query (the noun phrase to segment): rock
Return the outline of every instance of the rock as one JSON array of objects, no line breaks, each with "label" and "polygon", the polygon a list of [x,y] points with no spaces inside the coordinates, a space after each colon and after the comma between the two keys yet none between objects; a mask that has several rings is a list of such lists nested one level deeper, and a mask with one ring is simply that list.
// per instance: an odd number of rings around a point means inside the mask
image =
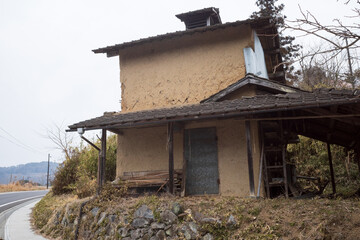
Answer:
[{"label": "rock", "polygon": [[120,228],[118,231],[118,232],[121,236],[123,238],[127,236],[128,236],[128,228],[122,227],[124,228]]},{"label": "rock", "polygon": [[198,233],[197,228],[198,226],[195,224],[197,223],[191,222],[187,224],[189,225],[188,226],[191,231],[196,235]]},{"label": "rock", "polygon": [[229,226],[233,226],[237,225],[237,222],[234,216],[232,215],[230,215],[227,221],[227,225]]},{"label": "rock", "polygon": [[194,211],[194,216],[193,217],[195,221],[200,222],[201,222],[201,221],[205,216],[201,213],[196,211],[195,213]]},{"label": "rock", "polygon": [[151,236],[147,233],[142,237],[142,240],[150,240]]},{"label": "rock", "polygon": [[164,240],[166,239],[165,231],[163,230],[159,230],[156,234],[156,236],[159,238],[157,239]]},{"label": "rock", "polygon": [[75,218],[74,223],[74,225],[77,225],[78,223],[78,218]]},{"label": "rock", "polygon": [[132,230],[130,233],[131,239],[137,239],[142,237],[143,235],[141,229],[135,229],[137,230]]},{"label": "rock", "polygon": [[156,236],[153,236],[149,239],[152,240],[158,240],[160,239]]},{"label": "rock", "polygon": [[189,240],[192,239],[192,233],[190,229],[185,225],[183,225],[177,230],[181,233],[178,235],[183,235],[185,239]]},{"label": "rock", "polygon": [[204,240],[214,240],[214,237],[209,233],[208,233],[201,239]]},{"label": "rock", "polygon": [[99,210],[99,209],[100,208],[96,207],[92,209],[91,212],[92,216],[94,217],[98,214]]},{"label": "rock", "polygon": [[147,219],[143,218],[135,218],[131,224],[132,227],[137,228],[141,228],[145,227],[149,225],[149,221]]},{"label": "rock", "polygon": [[166,210],[160,214],[160,216],[163,221],[164,222],[170,224],[177,222],[178,218],[172,211]]},{"label": "rock", "polygon": [[136,210],[133,216],[135,217],[133,218],[146,218],[144,219],[154,220],[154,218],[153,211],[146,206],[147,205],[142,205],[141,207]]},{"label": "rock", "polygon": [[200,221],[203,223],[217,224],[221,224],[221,221],[219,219],[215,218],[204,218]]},{"label": "rock", "polygon": [[117,216],[115,215],[109,215],[108,218],[111,223],[114,223],[116,219]]},{"label": "rock", "polygon": [[60,220],[61,212],[59,211],[60,212],[56,212],[55,217],[53,221],[54,225],[56,225],[60,224]]},{"label": "rock", "polygon": [[106,218],[106,214],[107,213],[103,212],[100,214],[100,218],[98,222],[97,223],[97,224],[101,224],[104,220]]},{"label": "rock", "polygon": [[177,202],[175,202],[174,204],[173,202],[172,208],[172,212],[176,215],[178,215],[182,213],[183,211],[183,209],[181,205]]},{"label": "rock", "polygon": [[122,240],[132,240],[132,238],[128,237],[124,237],[126,238],[122,238]]},{"label": "rock", "polygon": [[69,222],[66,216],[64,216],[61,222],[62,225],[64,226],[68,226]]},{"label": "rock", "polygon": [[82,222],[85,222],[87,220],[88,216],[87,215],[83,215],[81,219]]},{"label": "rock", "polygon": [[147,232],[147,233],[151,238],[154,234],[154,230],[150,228],[149,228]]},{"label": "rock", "polygon": [[165,232],[167,236],[173,236],[174,235],[174,231],[172,227],[171,227],[167,229],[166,228]]},{"label": "rock", "polygon": [[165,224],[163,223],[154,222],[151,224],[151,228],[154,229],[164,229],[165,228]]}]

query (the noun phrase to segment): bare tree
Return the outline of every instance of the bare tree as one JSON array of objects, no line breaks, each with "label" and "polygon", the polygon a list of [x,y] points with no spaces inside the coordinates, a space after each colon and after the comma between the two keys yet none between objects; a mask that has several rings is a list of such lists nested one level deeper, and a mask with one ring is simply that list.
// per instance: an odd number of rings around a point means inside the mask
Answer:
[{"label": "bare tree", "polygon": [[68,133],[65,131],[62,125],[59,126],[59,125],[54,124],[52,129],[47,129],[47,138],[49,138],[57,147],[57,149],[60,149],[65,155],[66,159],[70,159],[71,157],[71,146],[73,139],[73,137],[69,137]]},{"label": "bare tree", "polygon": [[[359,60],[356,54],[350,57],[350,51],[357,52],[360,48],[360,5],[356,5],[352,10],[354,15],[345,17],[354,21],[352,24],[345,24],[339,19],[334,19],[332,24],[326,25],[321,23],[313,14],[308,11],[303,11],[299,6],[302,17],[292,21],[288,21],[284,24],[286,28],[302,33],[305,36],[314,36],[320,39],[324,42],[321,47],[311,50],[301,56],[299,61],[301,66],[301,61],[306,58],[311,68],[311,63],[316,62],[316,66],[326,66],[323,70],[328,71],[337,73],[340,78],[347,83],[350,83],[352,88],[356,87],[359,80],[359,69],[353,70],[353,64]],[[344,4],[348,4],[353,1],[349,0],[344,2]],[[356,4],[360,4],[358,0]],[[346,71],[342,70],[340,69],[346,69]]]}]

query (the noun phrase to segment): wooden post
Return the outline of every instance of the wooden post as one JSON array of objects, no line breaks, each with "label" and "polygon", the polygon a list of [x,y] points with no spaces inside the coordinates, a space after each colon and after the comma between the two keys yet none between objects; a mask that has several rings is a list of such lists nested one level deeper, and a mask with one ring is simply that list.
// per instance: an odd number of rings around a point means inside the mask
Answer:
[{"label": "wooden post", "polygon": [[285,192],[285,197],[287,198],[289,197],[288,186],[287,172],[286,155],[286,144],[284,135],[283,122],[281,121],[280,123],[281,139],[282,158],[283,166],[283,173],[284,177],[283,177]]},{"label": "wooden post", "polygon": [[251,197],[255,197],[254,182],[253,162],[252,146],[251,135],[251,130],[250,121],[245,121],[246,133],[247,150],[248,164],[249,183],[250,187],[250,195]]},{"label": "wooden post", "polygon": [[107,136],[106,129],[102,129],[101,146],[101,189],[105,183],[105,172],[106,154],[106,146]]},{"label": "wooden post", "polygon": [[169,193],[174,194],[174,165],[173,146],[173,123],[168,123],[168,144],[169,162],[169,187],[168,189]]},{"label": "wooden post", "polygon": [[97,189],[96,194],[99,195],[101,190],[101,173],[100,175],[101,169],[101,151],[99,151],[98,154],[98,159],[97,174]]},{"label": "wooden post", "polygon": [[335,180],[333,167],[332,158],[330,146],[329,142],[327,142],[328,159],[329,161],[330,170],[331,178],[332,186],[333,194],[336,194],[336,189]]},{"label": "wooden post", "polygon": [[96,147],[99,151],[98,159],[98,163],[97,182],[97,186],[98,184],[97,191],[97,195],[99,195],[103,186],[105,182],[105,171],[106,153],[106,129],[102,129],[101,145],[101,149],[100,149]]},{"label": "wooden post", "polygon": [[358,143],[354,149],[355,153],[355,161],[357,162],[359,175],[360,175],[360,143]]}]

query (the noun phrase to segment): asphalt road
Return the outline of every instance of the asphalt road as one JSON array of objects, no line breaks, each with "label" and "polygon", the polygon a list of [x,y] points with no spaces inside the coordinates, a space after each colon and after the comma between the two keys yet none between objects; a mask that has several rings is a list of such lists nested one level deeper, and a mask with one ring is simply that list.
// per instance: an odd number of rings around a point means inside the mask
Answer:
[{"label": "asphalt road", "polygon": [[34,199],[42,198],[49,191],[47,190],[43,190],[39,191],[28,191],[18,192],[4,193],[0,193],[0,240],[4,238],[4,230],[5,224],[8,218],[12,213],[13,212],[19,208],[25,205],[30,201],[34,201]]},{"label": "asphalt road", "polygon": [[49,191],[47,190],[43,190],[39,191],[28,191],[16,192],[4,193],[0,193],[0,213],[6,210],[29,200],[37,198],[42,197]]}]

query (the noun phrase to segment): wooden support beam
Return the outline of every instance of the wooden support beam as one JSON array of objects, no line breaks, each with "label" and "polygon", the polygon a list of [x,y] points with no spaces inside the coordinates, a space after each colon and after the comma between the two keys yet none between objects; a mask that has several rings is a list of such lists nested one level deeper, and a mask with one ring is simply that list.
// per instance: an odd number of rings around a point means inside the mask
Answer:
[{"label": "wooden support beam", "polygon": [[280,122],[280,126],[281,144],[282,154],[283,172],[283,177],[285,192],[285,197],[287,198],[289,197],[288,186],[287,172],[286,155],[286,144],[284,134],[284,130],[283,121]]},{"label": "wooden support beam", "polygon": [[249,177],[250,193],[250,197],[255,197],[254,177],[253,164],[252,142],[251,139],[251,130],[250,121],[246,121],[245,123],[246,131],[247,153],[248,161],[248,171]]},{"label": "wooden support beam", "polygon": [[360,176],[360,142],[358,142],[357,145],[356,144],[354,149],[355,155],[355,161],[356,161],[358,165],[358,171]]},{"label": "wooden support beam", "polygon": [[327,145],[328,157],[330,169],[331,179],[333,194],[336,194],[336,189],[335,180],[333,167],[332,158],[330,146],[330,143],[327,142]]},{"label": "wooden support beam", "polygon": [[105,183],[105,172],[106,154],[106,142],[107,138],[106,133],[106,129],[102,129],[101,145],[101,149],[99,153],[98,166],[98,175],[97,173],[98,179],[98,185],[97,194],[100,194],[102,188]]},{"label": "wooden support beam", "polygon": [[169,187],[168,189],[169,193],[174,194],[174,163],[173,144],[173,123],[168,123],[168,145],[169,163]]}]

